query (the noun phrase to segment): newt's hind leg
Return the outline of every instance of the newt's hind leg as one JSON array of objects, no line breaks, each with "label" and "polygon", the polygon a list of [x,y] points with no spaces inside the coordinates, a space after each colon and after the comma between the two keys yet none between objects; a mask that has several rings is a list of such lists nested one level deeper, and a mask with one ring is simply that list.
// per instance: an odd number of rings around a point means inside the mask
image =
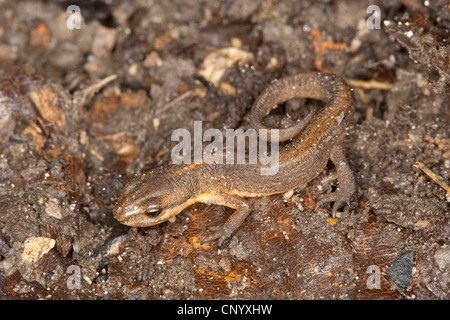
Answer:
[{"label": "newt's hind leg", "polygon": [[335,166],[337,172],[338,182],[338,186],[337,190],[331,193],[320,195],[317,202],[315,209],[316,210],[321,206],[326,203],[330,202],[334,202],[332,210],[332,216],[335,217],[337,210],[345,204],[348,204],[351,197],[355,191],[356,186],[353,174],[346,160],[343,149],[342,144],[337,144],[332,150],[330,155],[330,159]]}]

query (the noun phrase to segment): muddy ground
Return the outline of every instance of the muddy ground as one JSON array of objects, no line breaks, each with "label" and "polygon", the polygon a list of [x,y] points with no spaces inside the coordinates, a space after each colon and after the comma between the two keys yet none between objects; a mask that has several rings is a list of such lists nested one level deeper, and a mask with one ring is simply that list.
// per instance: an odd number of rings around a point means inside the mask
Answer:
[{"label": "muddy ground", "polygon": [[[81,9],[80,27],[65,1],[0,1],[0,299],[448,299],[450,291],[450,219],[448,187],[450,170],[450,104],[449,100],[450,66],[450,8],[445,0],[336,1],[324,0],[309,1],[243,0],[217,1],[70,1]],[[335,220],[330,218],[330,206],[314,212],[316,197],[337,187],[332,163],[314,180],[291,194],[252,199],[254,211],[223,250],[214,243],[200,244],[211,226],[222,225],[233,210],[224,207],[195,204],[178,215],[176,221],[146,228],[129,228],[115,221],[112,210],[127,178],[169,162],[174,128],[193,129],[193,120],[203,120],[203,128],[249,128],[248,115],[253,101],[274,78],[318,70],[343,76],[353,88],[357,103],[353,126],[345,140],[345,150],[357,183],[357,191],[348,208],[339,212]],[[298,105],[288,103],[280,107],[282,113],[297,114]],[[375,3],[380,10],[380,19],[366,8]],[[442,179],[437,180],[427,169]]]}]

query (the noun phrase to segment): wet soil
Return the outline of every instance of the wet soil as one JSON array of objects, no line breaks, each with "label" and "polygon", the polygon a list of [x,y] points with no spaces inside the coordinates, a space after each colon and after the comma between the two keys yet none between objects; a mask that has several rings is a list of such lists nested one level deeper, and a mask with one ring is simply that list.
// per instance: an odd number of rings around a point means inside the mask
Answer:
[{"label": "wet soil", "polygon": [[[448,188],[450,171],[450,45],[450,9],[446,1],[390,0],[376,2],[380,17],[367,9],[374,1],[276,1],[271,0],[191,1],[81,1],[72,1],[81,11],[80,22],[64,1],[0,1],[0,299],[449,299],[450,290],[450,217]],[[340,211],[335,219],[330,218],[330,206],[314,212],[316,196],[336,189],[335,169],[331,163],[317,178],[291,194],[251,199],[254,210],[224,249],[218,249],[216,243],[200,244],[211,226],[222,225],[233,211],[229,208],[196,204],[181,212],[175,221],[147,228],[129,228],[116,221],[111,213],[125,182],[133,175],[169,163],[172,146],[171,133],[178,128],[193,129],[193,121],[201,120],[204,128],[249,128],[248,113],[255,98],[276,78],[311,71],[331,72],[345,78],[353,89],[357,103],[353,126],[343,142],[358,189],[348,208]],[[280,112],[296,117],[300,110],[297,103],[285,103]]]}]

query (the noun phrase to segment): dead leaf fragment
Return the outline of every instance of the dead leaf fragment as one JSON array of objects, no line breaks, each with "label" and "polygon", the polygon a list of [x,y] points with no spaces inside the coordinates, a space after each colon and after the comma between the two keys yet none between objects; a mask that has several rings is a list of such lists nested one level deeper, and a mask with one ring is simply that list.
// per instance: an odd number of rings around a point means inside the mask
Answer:
[{"label": "dead leaf fragment", "polygon": [[46,136],[43,133],[41,129],[36,123],[32,122],[30,122],[28,127],[24,130],[24,133],[29,134],[31,135],[36,145],[35,149],[38,154],[45,159],[47,159],[47,156],[45,151],[44,150],[45,144],[47,140]]},{"label": "dead leaf fragment", "polygon": [[60,108],[58,98],[55,92],[49,89],[43,88],[45,89],[37,89],[29,93],[31,99],[35,105],[40,114],[42,124],[44,128],[51,126],[57,131],[63,131],[66,125],[66,119],[64,114]]}]

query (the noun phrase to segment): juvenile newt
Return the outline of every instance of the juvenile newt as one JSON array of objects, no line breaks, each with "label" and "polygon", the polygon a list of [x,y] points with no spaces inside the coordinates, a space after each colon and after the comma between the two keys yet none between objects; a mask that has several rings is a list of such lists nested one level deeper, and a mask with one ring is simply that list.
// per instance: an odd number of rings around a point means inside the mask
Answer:
[{"label": "juvenile newt", "polygon": [[283,193],[304,185],[319,175],[330,159],[335,166],[339,184],[336,191],[318,196],[316,208],[326,203],[334,202],[332,209],[333,216],[340,207],[347,202],[355,190],[355,182],[350,168],[347,163],[342,146],[342,141],[350,124],[354,111],[354,100],[352,92],[344,80],[332,74],[320,73],[307,73],[284,78],[273,83],[262,92],[253,105],[250,115],[250,124],[255,129],[269,129],[263,123],[263,119],[279,104],[294,98],[309,98],[324,101],[324,107],[318,112],[311,112],[301,121],[287,128],[279,130],[279,141],[293,140],[280,148],[278,172],[273,175],[260,175],[261,163],[251,164],[214,164],[168,165],[134,177],[127,183],[114,208],[114,215],[117,220],[126,225],[134,227],[146,227],[161,223],[175,216],[187,207],[197,202],[226,206],[236,209],[225,223],[209,236],[204,238],[203,242],[218,240],[218,245],[222,246],[234,234],[250,213],[251,209],[247,198],[264,196]]}]

